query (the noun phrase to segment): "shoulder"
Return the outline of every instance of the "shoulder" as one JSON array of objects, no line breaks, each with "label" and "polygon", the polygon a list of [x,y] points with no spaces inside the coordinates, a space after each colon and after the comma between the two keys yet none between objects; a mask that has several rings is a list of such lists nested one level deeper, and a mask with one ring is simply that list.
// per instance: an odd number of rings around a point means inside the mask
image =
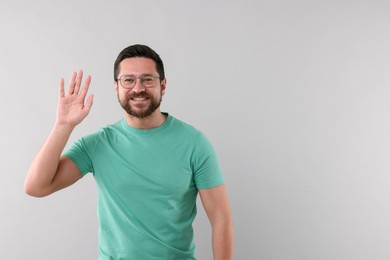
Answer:
[{"label": "shoulder", "polygon": [[100,142],[106,140],[110,139],[118,135],[123,132],[122,125],[122,120],[121,120],[117,122],[116,123],[105,126],[90,134],[82,137],[80,140],[85,143],[93,143],[95,144]]},{"label": "shoulder", "polygon": [[211,145],[211,143],[207,136],[200,130],[194,126],[183,121],[179,119],[172,117],[172,123],[174,131],[176,136],[179,136],[186,140],[191,142],[197,147],[202,147],[202,148],[206,147],[209,149]]},{"label": "shoulder", "polygon": [[199,136],[204,134],[198,129],[192,125],[185,122],[172,116],[171,117],[171,124],[174,130],[176,130],[181,132],[184,134],[192,136]]}]

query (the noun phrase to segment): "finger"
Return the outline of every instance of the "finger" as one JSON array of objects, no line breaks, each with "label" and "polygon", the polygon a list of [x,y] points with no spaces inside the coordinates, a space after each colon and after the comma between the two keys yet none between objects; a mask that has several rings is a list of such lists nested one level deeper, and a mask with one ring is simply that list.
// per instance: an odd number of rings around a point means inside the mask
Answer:
[{"label": "finger", "polygon": [[76,76],[76,72],[73,72],[71,78],[71,79],[68,86],[67,94],[69,95],[73,94],[74,90]]},{"label": "finger", "polygon": [[60,78],[59,89],[59,97],[61,98],[65,96],[64,85],[64,79],[62,78]]},{"label": "finger", "polygon": [[88,75],[81,90],[79,95],[81,99],[82,98],[84,100],[87,94],[90,84],[91,80],[91,76],[89,75]]},{"label": "finger", "polygon": [[81,81],[82,83],[83,72],[81,69],[77,74],[75,85],[73,93],[78,94],[78,93],[80,89]]},{"label": "finger", "polygon": [[85,105],[84,108],[87,113],[89,113],[90,110],[93,104],[94,95],[92,94],[90,95],[89,96]]}]

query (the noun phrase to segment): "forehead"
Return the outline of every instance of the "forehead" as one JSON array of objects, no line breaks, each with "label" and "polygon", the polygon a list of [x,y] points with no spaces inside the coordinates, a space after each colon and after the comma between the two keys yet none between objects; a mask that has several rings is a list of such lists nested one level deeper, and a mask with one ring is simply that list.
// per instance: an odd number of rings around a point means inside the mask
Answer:
[{"label": "forehead", "polygon": [[135,57],[131,58],[127,58],[120,62],[120,68],[119,75],[130,74],[138,75],[139,74],[152,73],[156,73],[156,66],[155,62],[151,59],[142,57]]}]

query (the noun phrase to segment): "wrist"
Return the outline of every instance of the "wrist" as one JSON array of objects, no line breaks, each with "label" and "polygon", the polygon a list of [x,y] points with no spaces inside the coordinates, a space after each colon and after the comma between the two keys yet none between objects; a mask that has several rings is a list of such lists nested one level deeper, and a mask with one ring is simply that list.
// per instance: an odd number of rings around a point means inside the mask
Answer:
[{"label": "wrist", "polygon": [[75,127],[75,125],[68,123],[67,123],[56,121],[54,125],[54,129],[60,130],[63,131],[68,131],[72,132]]}]

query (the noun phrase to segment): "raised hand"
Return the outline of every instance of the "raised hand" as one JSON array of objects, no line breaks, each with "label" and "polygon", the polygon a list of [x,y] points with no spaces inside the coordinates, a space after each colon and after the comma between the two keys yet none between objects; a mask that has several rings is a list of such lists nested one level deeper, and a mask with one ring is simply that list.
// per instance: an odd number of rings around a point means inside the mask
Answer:
[{"label": "raised hand", "polygon": [[93,100],[93,95],[89,95],[85,103],[85,100],[89,87],[91,81],[91,77],[87,76],[82,87],[81,87],[83,75],[83,71],[81,70],[77,73],[73,71],[68,87],[67,92],[65,95],[64,80],[63,78],[60,79],[60,83],[59,98],[57,110],[57,124],[62,125],[66,125],[74,127],[80,123],[88,114],[92,106]]}]

